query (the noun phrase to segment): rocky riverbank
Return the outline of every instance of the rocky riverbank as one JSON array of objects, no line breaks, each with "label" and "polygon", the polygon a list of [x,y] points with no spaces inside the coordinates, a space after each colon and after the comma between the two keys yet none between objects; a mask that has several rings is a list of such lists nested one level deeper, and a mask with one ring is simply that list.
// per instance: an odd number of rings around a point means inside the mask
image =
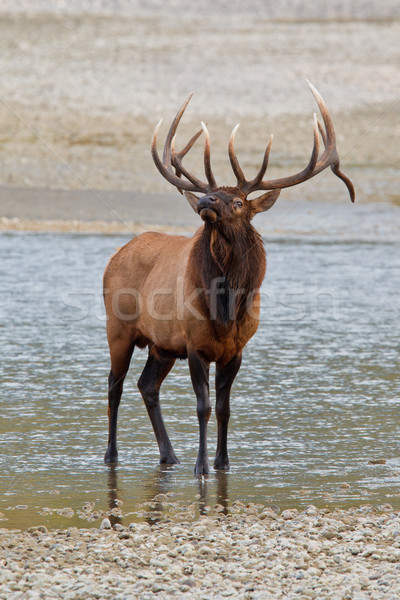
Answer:
[{"label": "rocky riverbank", "polygon": [[69,600],[98,598],[105,599],[197,598],[206,599],[230,597],[255,599],[302,598],[367,600],[396,599],[400,596],[400,515],[386,504],[378,512],[368,506],[347,510],[320,510],[310,505],[304,511],[286,510],[279,514],[271,508],[233,503],[227,515],[219,504],[198,519],[191,520],[190,512],[181,514],[179,519],[163,520],[150,526],[146,523],[132,523],[128,528],[118,524],[111,528],[110,520],[104,519],[99,529],[76,529],[49,531],[44,527],[31,528],[24,532],[0,530],[1,551],[0,598],[6,600],[45,598]]}]

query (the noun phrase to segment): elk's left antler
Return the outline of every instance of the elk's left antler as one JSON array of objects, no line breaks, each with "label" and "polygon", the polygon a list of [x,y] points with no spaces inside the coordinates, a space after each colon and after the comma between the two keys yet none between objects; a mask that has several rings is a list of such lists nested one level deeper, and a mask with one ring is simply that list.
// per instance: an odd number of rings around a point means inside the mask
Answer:
[{"label": "elk's left antler", "polygon": [[[272,135],[265,152],[263,162],[257,176],[251,181],[246,180],[234,150],[234,142],[238,126],[233,129],[229,144],[229,156],[233,171],[237,179],[237,187],[247,194],[257,190],[270,190],[287,188],[301,183],[313,177],[330,166],[335,175],[342,179],[347,187],[352,203],[355,199],[355,191],[352,182],[340,169],[340,162],[336,146],[336,137],[332,119],[325,103],[319,92],[310,82],[306,80],[316,100],[324,122],[325,131],[322,127],[314,112],[314,144],[308,165],[300,172],[290,176],[272,180],[263,180],[267,167],[273,137]],[[320,133],[324,144],[324,151],[319,160],[319,135]]]}]

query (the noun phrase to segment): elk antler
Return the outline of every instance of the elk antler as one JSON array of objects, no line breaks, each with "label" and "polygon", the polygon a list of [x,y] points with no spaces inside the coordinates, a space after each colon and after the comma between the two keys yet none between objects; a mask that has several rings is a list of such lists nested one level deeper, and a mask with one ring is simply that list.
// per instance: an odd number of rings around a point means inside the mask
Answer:
[{"label": "elk antler", "polygon": [[[355,201],[355,191],[352,182],[339,168],[340,162],[336,147],[336,137],[332,120],[323,98],[312,84],[306,80],[316,100],[324,122],[325,132],[314,114],[314,144],[308,165],[300,172],[294,175],[273,180],[262,180],[267,168],[269,155],[273,137],[271,137],[265,152],[263,162],[257,176],[251,181],[246,180],[234,150],[234,142],[238,126],[238,124],[232,132],[229,144],[229,156],[232,168],[237,179],[237,186],[247,194],[257,190],[270,190],[287,188],[303,182],[311,178],[330,166],[333,173],[343,180],[348,189],[351,201]],[[318,160],[319,148],[319,132],[324,144],[324,152]]]},{"label": "elk antler", "polygon": [[[152,157],[156,166],[165,179],[178,188],[179,191],[185,190],[195,192],[207,193],[217,187],[215,179],[212,172],[210,158],[210,148],[209,135],[206,126],[202,122],[202,129],[197,132],[180,152],[177,152],[175,148],[175,137],[178,125],[187,106],[193,94],[191,94],[178,112],[173,120],[167,135],[164,147],[162,161],[160,158],[157,149],[157,139],[158,133],[162,120],[157,125],[154,132],[151,148]],[[188,171],[182,164],[182,160],[203,132],[205,133],[205,142],[204,157],[205,173],[209,183],[204,183]],[[181,179],[182,174],[188,181]]]},{"label": "elk antler", "polygon": [[[314,125],[313,132],[314,140],[312,152],[308,165],[301,171],[294,175],[272,180],[263,180],[268,164],[269,155],[273,139],[272,135],[265,151],[263,161],[259,171],[253,180],[248,181],[245,177],[234,150],[234,142],[239,124],[233,129],[229,143],[229,157],[233,171],[237,179],[237,187],[247,195],[257,190],[271,190],[287,188],[303,182],[313,177],[330,166],[333,173],[343,180],[349,192],[351,201],[355,201],[355,193],[353,185],[349,178],[340,169],[340,162],[336,147],[336,137],[332,120],[323,98],[312,84],[306,80],[315,98],[322,116],[325,127],[325,131],[314,114]],[[216,181],[211,168],[209,132],[203,122],[202,129],[197,132],[179,153],[175,148],[175,137],[178,125],[187,106],[193,94],[191,94],[178,112],[173,120],[167,135],[161,161],[157,149],[157,138],[162,119],[158,124],[154,132],[151,149],[154,162],[160,173],[182,193],[182,190],[194,192],[209,193],[217,188]],[[187,170],[182,163],[184,157],[192,147],[202,132],[205,136],[204,157],[204,168],[208,183],[204,183]],[[319,136],[320,134],[324,145],[324,151],[319,159]],[[187,181],[182,178],[182,174]]]}]

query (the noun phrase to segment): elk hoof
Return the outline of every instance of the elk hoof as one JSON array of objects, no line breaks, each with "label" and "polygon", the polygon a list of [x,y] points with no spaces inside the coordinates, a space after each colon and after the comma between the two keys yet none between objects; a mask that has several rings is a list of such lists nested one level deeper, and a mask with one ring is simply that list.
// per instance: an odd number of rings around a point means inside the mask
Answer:
[{"label": "elk hoof", "polygon": [[229,462],[228,458],[224,458],[226,459],[216,457],[214,463],[214,469],[219,470],[223,470],[228,471],[230,468]]},{"label": "elk hoof", "polygon": [[118,462],[118,453],[116,450],[114,451],[107,450],[105,454],[104,459],[105,464],[117,464]]},{"label": "elk hoof", "polygon": [[167,465],[180,464],[180,462],[179,460],[174,453],[169,455],[161,457],[160,458],[160,464]]},{"label": "elk hoof", "polygon": [[194,473],[196,476],[200,476],[209,474],[209,465],[207,460],[200,460],[198,458],[194,469]]}]

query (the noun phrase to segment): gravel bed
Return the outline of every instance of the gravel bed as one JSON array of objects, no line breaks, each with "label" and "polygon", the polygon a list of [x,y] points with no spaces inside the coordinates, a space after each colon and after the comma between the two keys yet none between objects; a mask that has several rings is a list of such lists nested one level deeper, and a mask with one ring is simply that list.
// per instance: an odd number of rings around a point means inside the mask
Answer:
[{"label": "gravel bed", "polygon": [[24,532],[0,530],[1,553],[0,600],[13,600],[33,598],[69,599],[110,598],[117,600],[164,598],[195,598],[208,599],[229,597],[259,599],[271,598],[350,599],[398,599],[400,595],[400,515],[389,505],[383,505],[378,512],[367,506],[346,510],[320,510],[311,505],[301,512],[294,509],[277,514],[278,510],[235,502],[226,515],[222,506],[217,505],[207,514],[191,521],[191,512],[181,513],[180,520],[163,520],[151,526],[146,523],[132,523],[128,528],[118,524],[112,528],[109,519],[104,519],[99,529],[76,529],[49,531],[43,526],[31,528]]}]

